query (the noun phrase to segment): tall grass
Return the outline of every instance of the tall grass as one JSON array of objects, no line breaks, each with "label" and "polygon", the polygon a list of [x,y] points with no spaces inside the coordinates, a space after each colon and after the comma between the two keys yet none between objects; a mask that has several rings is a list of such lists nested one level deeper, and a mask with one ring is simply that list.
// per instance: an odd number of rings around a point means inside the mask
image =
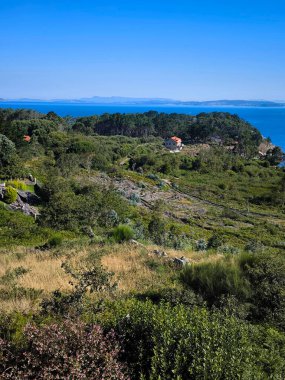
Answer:
[{"label": "tall grass", "polygon": [[224,259],[214,262],[203,262],[186,267],[181,274],[181,280],[195,291],[203,295],[211,305],[213,303],[223,295],[233,295],[242,300],[246,300],[250,295],[250,284],[243,272],[237,259],[235,260]]}]

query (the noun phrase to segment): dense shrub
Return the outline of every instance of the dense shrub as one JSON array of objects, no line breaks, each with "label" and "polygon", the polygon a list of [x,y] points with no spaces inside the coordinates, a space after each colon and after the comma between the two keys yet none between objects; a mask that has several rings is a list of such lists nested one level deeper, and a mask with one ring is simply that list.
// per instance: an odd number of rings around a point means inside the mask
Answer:
[{"label": "dense shrub", "polygon": [[13,160],[16,154],[16,151],[15,144],[4,135],[0,134],[0,167],[3,166],[9,165]]},{"label": "dense shrub", "polygon": [[21,190],[26,190],[27,187],[26,186],[24,182],[17,180],[13,180],[11,181],[7,181],[6,184],[7,186],[11,186],[16,189]]},{"label": "dense shrub", "polygon": [[[191,308],[179,305],[174,307],[168,304],[154,305],[150,302],[126,301],[128,302],[118,302],[101,314],[100,319],[107,328],[113,328],[123,338],[124,357],[131,371],[131,378],[135,380],[141,379],[152,380],[162,379],[167,380],[179,379],[184,380],[206,379],[215,380],[249,379],[253,380],[266,378],[281,379],[285,369],[284,360],[284,351],[280,350],[284,341],[284,336],[272,330],[268,334],[265,329],[261,332],[257,329],[229,315],[225,312],[210,312],[205,309]],[[275,360],[271,353],[274,352]]]},{"label": "dense shrub", "polygon": [[58,234],[54,234],[48,241],[45,245],[46,248],[55,248],[61,245],[62,245],[63,241],[63,237],[62,236]]},{"label": "dense shrub", "polygon": [[285,265],[284,259],[281,255],[277,255],[266,253],[255,254],[249,253],[238,254],[234,257],[226,257],[215,262],[198,263],[187,267],[181,272],[181,279],[184,284],[200,294],[211,304],[217,304],[222,296],[235,296],[241,302],[250,306],[250,313],[249,318],[255,321],[262,322],[266,322],[281,329],[285,329]]},{"label": "dense shrub", "polygon": [[148,227],[148,231],[152,239],[156,244],[161,245],[165,245],[167,237],[167,228],[165,219],[164,219],[159,215],[160,213],[156,214],[153,214],[152,218],[149,223]]},{"label": "dense shrub", "polygon": [[199,251],[204,251],[206,250],[208,246],[207,242],[203,239],[199,239],[196,243],[196,250]]},{"label": "dense shrub", "polygon": [[110,226],[110,213],[116,213],[116,223],[127,214],[129,205],[126,200],[122,199],[114,190],[109,190],[94,186],[84,186],[80,183],[63,180],[56,178],[47,182],[43,188],[39,192],[46,202],[45,210],[42,214],[40,221],[44,224],[60,230],[64,229],[69,230],[77,231],[83,227],[89,226],[94,227],[95,224],[105,227]]},{"label": "dense shrub", "polygon": [[230,245],[223,245],[218,248],[218,252],[225,254],[233,255],[237,255],[240,252],[238,248]]},{"label": "dense shrub", "polygon": [[212,235],[208,242],[208,248],[214,248],[214,249],[218,248],[224,244],[225,240],[224,236],[217,234],[213,234],[215,235]]},{"label": "dense shrub", "polygon": [[164,303],[168,303],[172,306],[182,305],[182,304],[188,307],[201,306],[205,305],[203,299],[196,293],[190,289],[163,288],[158,290],[150,290],[140,294],[136,295],[136,298],[140,300],[151,300],[155,304]]},{"label": "dense shrub", "polygon": [[18,212],[9,211],[4,209],[0,209],[0,246],[15,245],[17,244],[22,245],[34,245],[43,244],[43,242],[47,240],[50,235],[50,230],[41,228],[37,225],[35,220],[31,217]]},{"label": "dense shrub", "polygon": [[63,379],[118,380],[124,380],[128,379],[124,366],[119,362],[118,358],[120,351],[120,347],[113,332],[111,331],[105,335],[100,327],[96,325],[89,326],[79,321],[74,322],[70,321],[65,321],[62,323],[55,323],[42,327],[37,327],[33,325],[27,325],[24,333],[26,342],[23,348],[15,346],[3,340],[0,340],[0,353],[2,372],[1,379],[30,379],[41,380]]},{"label": "dense shrub", "polygon": [[[247,379],[251,380],[276,379],[283,379],[285,371],[285,336],[272,328],[253,326],[238,319],[226,310],[209,312],[208,309],[163,303],[156,305],[149,301],[126,300],[106,303],[96,314],[89,314],[88,318],[93,321],[91,325],[71,320],[45,325],[41,322],[38,326],[28,324],[22,334],[22,329],[26,325],[27,317],[10,318],[4,325],[5,334],[0,334],[0,369],[3,379],[95,379],[127,379],[126,368],[121,363],[127,363],[131,379],[155,380],[159,379],[168,380],[178,379],[185,380],[203,379],[218,380]],[[115,336],[120,336],[121,349]]]},{"label": "dense shrub", "polygon": [[119,243],[131,240],[133,238],[134,234],[134,232],[131,227],[130,227],[126,225],[119,225],[113,229],[113,237],[115,240],[115,241]]},{"label": "dense shrub", "polygon": [[6,203],[10,204],[15,202],[17,198],[17,190],[15,189],[11,186],[7,186],[5,189],[4,197],[3,199]]},{"label": "dense shrub", "polygon": [[250,282],[253,294],[252,296],[253,312],[252,310],[253,318],[259,321],[265,321],[278,327],[285,330],[285,263],[284,258],[280,255],[274,255],[266,253],[254,256],[251,260],[243,260],[241,264],[243,266],[245,274]]}]

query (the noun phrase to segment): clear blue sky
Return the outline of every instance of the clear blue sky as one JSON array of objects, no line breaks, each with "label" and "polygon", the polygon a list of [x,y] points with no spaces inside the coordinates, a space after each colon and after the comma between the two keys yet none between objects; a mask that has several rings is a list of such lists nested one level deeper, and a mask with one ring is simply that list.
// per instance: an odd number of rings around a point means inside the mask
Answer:
[{"label": "clear blue sky", "polygon": [[73,98],[95,96],[164,97],[178,99],[264,99],[285,100],[285,0],[194,0],[109,0],[0,0],[0,97],[9,98],[29,97],[38,98]]}]

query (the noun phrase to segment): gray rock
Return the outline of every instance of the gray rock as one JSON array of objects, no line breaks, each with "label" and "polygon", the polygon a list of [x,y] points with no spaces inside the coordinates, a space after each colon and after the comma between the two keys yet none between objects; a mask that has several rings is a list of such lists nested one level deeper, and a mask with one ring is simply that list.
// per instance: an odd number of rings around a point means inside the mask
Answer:
[{"label": "gray rock", "polygon": [[168,256],[166,252],[157,250],[155,250],[154,249],[153,254],[159,257],[167,257]]},{"label": "gray rock", "polygon": [[174,258],[173,261],[174,264],[180,267],[182,267],[188,264],[189,262],[189,260],[183,256],[180,258]]},{"label": "gray rock", "polygon": [[40,203],[40,198],[35,194],[28,191],[26,191],[18,190],[18,195],[21,199],[23,201],[30,204],[31,205],[36,205]]},{"label": "gray rock", "polygon": [[130,242],[131,243],[137,246],[142,246],[143,247],[145,246],[141,243],[133,239],[131,239]]}]

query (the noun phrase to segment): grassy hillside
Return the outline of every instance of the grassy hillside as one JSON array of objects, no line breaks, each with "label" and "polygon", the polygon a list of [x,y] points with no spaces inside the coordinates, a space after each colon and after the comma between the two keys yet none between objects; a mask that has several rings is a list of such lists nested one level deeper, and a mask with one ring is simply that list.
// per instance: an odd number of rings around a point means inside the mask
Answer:
[{"label": "grassy hillside", "polygon": [[[108,364],[117,378],[146,379],[282,379],[285,375],[285,297],[285,217],[285,172],[279,164],[283,159],[281,150],[264,140],[262,155],[260,151],[261,135],[245,121],[227,113],[201,114],[197,116],[159,114],[155,112],[130,115],[106,115],[75,119],[58,117],[54,112],[46,115],[26,110],[0,110],[0,301],[1,320],[0,345],[0,366],[5,378],[67,378],[66,372],[77,371],[86,379],[100,379],[88,374],[83,360],[99,355],[106,364],[113,346],[119,347],[112,363]],[[163,139],[174,134],[182,137],[185,145],[180,153],[174,154],[165,149]],[[41,350],[42,341],[48,341],[47,347],[57,347],[52,355]],[[86,338],[104,342],[104,346],[86,345]],[[42,371],[49,371],[46,363],[52,363],[53,374],[45,377]],[[66,352],[75,360],[67,361]]]}]

